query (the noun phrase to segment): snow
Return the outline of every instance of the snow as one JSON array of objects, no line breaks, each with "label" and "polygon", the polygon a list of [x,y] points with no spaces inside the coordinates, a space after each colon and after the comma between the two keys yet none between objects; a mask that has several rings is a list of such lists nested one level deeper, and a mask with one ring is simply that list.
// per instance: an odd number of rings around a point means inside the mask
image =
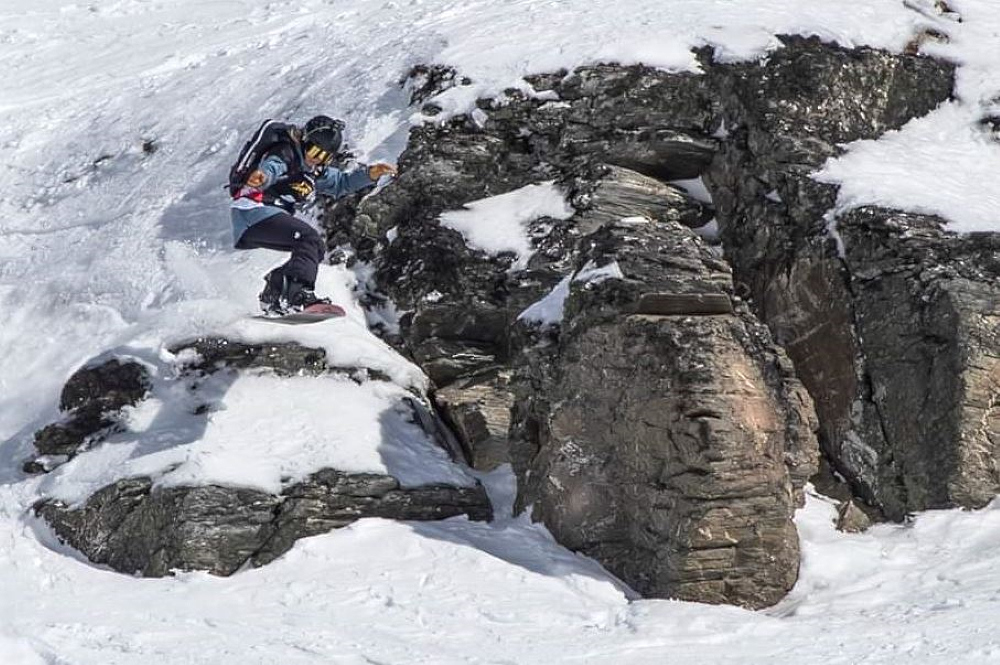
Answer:
[{"label": "snow", "polygon": [[621,280],[625,278],[623,273],[617,261],[612,261],[599,267],[595,265],[593,261],[589,261],[586,265],[577,272],[573,279],[574,282],[583,283],[585,286],[591,284],[597,284],[610,279],[617,279]]},{"label": "snow", "polygon": [[[547,294],[541,299],[528,307],[517,316],[518,320],[541,325],[541,327],[549,327],[560,324],[563,319],[566,300],[569,296],[573,283],[580,283],[586,288],[591,284],[597,284],[609,279],[625,279],[617,260],[597,268],[591,260],[584,267],[563,279]],[[626,218],[622,222],[649,223],[645,218]]]},{"label": "snow", "polygon": [[448,211],[440,216],[441,225],[461,233],[470,247],[495,255],[505,252],[512,252],[517,256],[511,270],[525,269],[533,252],[529,235],[529,223],[545,217],[561,220],[569,219],[575,213],[560,188],[552,181],[531,185],[500,195],[468,203],[462,210]]},{"label": "snow", "polygon": [[[215,484],[251,488],[275,494],[326,467],[353,473],[392,474],[405,488],[436,483],[471,486],[475,480],[458,466],[412,422],[413,415],[403,400],[410,394],[396,385],[371,380],[359,386],[346,377],[277,377],[272,374],[231,376],[223,373],[202,384],[201,391],[218,399],[204,424],[192,412],[188,386],[179,382],[163,391],[167,400],[151,398],[132,411],[127,434],[112,437],[106,444],[77,457],[48,475],[42,488],[45,495],[74,505],[100,489],[123,477],[149,476],[161,487]],[[178,405],[190,408],[178,414]]]},{"label": "snow", "polygon": [[[788,600],[765,612],[670,601],[629,601],[625,591],[591,562],[557,546],[543,529],[523,518],[503,518],[488,526],[456,519],[434,524],[408,524],[372,519],[326,535],[306,539],[274,564],[224,579],[188,572],[174,578],[139,580],[94,568],[47,548],[9,516],[0,523],[0,579],[6,592],[0,604],[6,632],[0,642],[0,663],[71,662],[75,665],[161,663],[501,663],[644,663],[681,662],[762,664],[808,662],[892,664],[929,663],[982,664],[1000,657],[1000,642],[993,624],[1000,592],[993,554],[1000,543],[1000,509],[927,513],[908,526],[883,526],[863,535],[843,535],[831,528],[832,506],[813,496],[798,520],[805,538],[802,580]],[[9,487],[0,493],[3,506],[17,502]],[[32,605],[13,609],[11,598],[32,598]]]},{"label": "snow", "polygon": [[711,195],[702,177],[691,179],[687,179],[671,181],[671,184],[678,186],[686,192],[690,196],[696,200],[703,203],[712,204],[713,202]]},{"label": "snow", "polygon": [[[371,520],[302,542],[275,564],[222,579],[195,572],[164,579],[134,579],[89,564],[64,548],[31,515],[29,507],[43,495],[77,498],[106,480],[110,463],[156,474],[160,482],[228,482],[272,489],[326,462],[468,483],[469,472],[447,464],[399,411],[402,390],[428,386],[423,373],[369,333],[353,294],[364,276],[340,267],[324,267],[319,286],[349,311],[345,318],[298,329],[249,320],[263,273],[282,259],[277,253],[232,251],[223,179],[240,145],[264,116],[304,120],[318,111],[345,118],[350,142],[362,160],[395,159],[416,121],[397,82],[417,62],[457,65],[474,82],[446,93],[440,118],[474,109],[475,98],[527,87],[523,75],[612,60],[697,72],[691,47],[715,45],[725,60],[756,58],[777,47],[776,33],[812,34],[844,44],[902,49],[919,26],[930,25],[950,35],[950,43],[926,48],[959,64],[956,100],[878,140],[851,145],[818,176],[841,185],[840,210],[873,203],[939,213],[958,231],[996,229],[998,147],[977,124],[996,105],[1000,82],[1000,17],[993,0],[948,0],[964,19],[961,24],[920,16],[896,0],[766,0],[741,4],[725,0],[468,0],[253,2],[8,0],[0,11],[0,313],[0,660],[3,665],[252,663],[730,663],[978,664],[1000,660],[993,618],[1000,607],[1000,510],[927,512],[905,526],[882,526],[860,536],[836,533],[827,501],[813,496],[797,519],[803,539],[803,577],[788,599],[765,613],[668,601],[639,601],[593,562],[560,548],[544,529],[520,515],[478,525],[459,518],[430,525]],[[35,429],[55,419],[60,386],[73,371],[96,356],[128,355],[164,372],[173,360],[164,349],[201,335],[223,335],[244,341],[297,341],[326,349],[334,365],[383,371],[396,385],[351,386],[337,377],[275,379],[264,374],[243,375],[227,387],[221,403],[201,425],[164,410],[165,393],[130,412],[130,431],[42,479],[20,474]],[[465,213],[471,233],[497,231],[479,242],[484,251],[530,254],[523,209],[545,199],[557,213],[566,200],[529,189],[523,201],[485,202]],[[510,505],[513,481],[508,468],[484,479],[498,505]],[[357,436],[316,434],[333,423],[349,425]],[[559,295],[535,313],[552,322]]]},{"label": "snow", "polygon": [[849,146],[846,154],[838,159],[830,160],[816,177],[821,181],[840,185],[837,212],[865,205],[877,205],[942,216],[950,230],[963,233],[1000,230],[1000,189],[995,185],[1000,166],[1000,144],[978,123],[984,116],[1000,109],[1000,19],[993,0],[949,0],[948,4],[963,17],[962,23],[946,20],[925,20],[924,24],[948,35],[951,43],[943,45],[928,44],[924,51],[958,63],[956,99],[943,105],[935,111],[873,141],[860,141]]},{"label": "snow", "polygon": [[565,301],[569,296],[572,279],[572,275],[564,278],[547,294],[540,300],[531,305],[518,315],[517,319],[547,327],[559,324],[563,320]]}]

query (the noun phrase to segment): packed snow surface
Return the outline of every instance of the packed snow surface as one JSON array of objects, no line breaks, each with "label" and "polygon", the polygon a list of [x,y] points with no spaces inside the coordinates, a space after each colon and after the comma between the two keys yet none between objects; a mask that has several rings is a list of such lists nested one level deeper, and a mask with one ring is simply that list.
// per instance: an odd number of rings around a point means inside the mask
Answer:
[{"label": "packed snow surface", "polygon": [[[564,550],[523,517],[476,525],[460,519],[434,524],[401,524],[372,520],[303,542],[275,564],[222,579],[196,573],[144,581],[93,567],[59,546],[28,508],[48,491],[79,497],[85,484],[101,481],[97,456],[127,452],[136,441],[109,442],[48,479],[26,479],[19,470],[36,428],[55,419],[60,387],[75,369],[98,355],[122,354],[155,364],[169,345],[208,333],[246,341],[293,340],[326,348],[333,364],[381,370],[401,388],[425,386],[426,377],[366,331],[364,314],[352,299],[360,276],[341,268],[325,268],[319,288],[349,309],[347,318],[294,330],[249,320],[262,274],[281,258],[265,251],[233,253],[223,184],[240,144],[264,116],[302,121],[318,111],[345,118],[350,142],[364,161],[395,158],[418,116],[397,83],[414,63],[452,64],[473,80],[438,99],[446,116],[471,109],[476,97],[527,88],[524,74],[611,60],[697,72],[691,48],[711,44],[725,60],[756,58],[779,46],[776,33],[803,33],[842,43],[900,50],[920,26],[947,32],[951,43],[927,48],[959,64],[956,100],[876,141],[853,144],[818,177],[841,184],[840,208],[873,203],[936,212],[959,230],[996,229],[998,148],[976,121],[996,108],[1000,84],[1000,16],[994,0],[948,0],[963,23],[923,16],[895,0],[562,0],[379,1],[7,0],[0,9],[0,314],[0,662],[4,665],[335,663],[800,663],[982,663],[1000,661],[994,618],[1000,608],[1000,511],[927,513],[906,526],[884,526],[854,537],[832,531],[830,505],[813,497],[798,519],[804,541],[803,576],[790,598],[766,613],[661,601],[638,601],[592,562]],[[400,433],[395,457],[364,448],[324,450],[325,441],[306,438],[304,455],[249,445],[264,457],[237,469],[214,465],[207,449],[230,455],[242,422],[262,439],[296,426],[259,402],[276,387],[264,376],[236,382],[201,437],[182,443],[186,461],[172,473],[275,488],[269,461],[281,456],[291,473],[304,473],[317,457],[355,454],[358,466],[412,465],[414,473],[460,474],[420,448],[419,438]],[[157,403],[131,412],[130,433],[165,447],[122,461],[140,466],[178,453],[157,436]],[[395,396],[352,392],[362,425],[396,409]],[[488,478],[501,516],[512,492],[509,470]],[[321,422],[310,381],[302,378],[302,410]]]}]

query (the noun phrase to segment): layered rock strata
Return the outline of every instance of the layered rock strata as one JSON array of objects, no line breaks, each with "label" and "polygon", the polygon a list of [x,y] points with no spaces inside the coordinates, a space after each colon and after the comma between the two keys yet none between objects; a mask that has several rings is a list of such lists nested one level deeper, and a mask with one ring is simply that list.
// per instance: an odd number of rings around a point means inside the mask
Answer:
[{"label": "layered rock strata", "polygon": [[[950,98],[954,67],[928,58],[900,57],[867,49],[846,50],[796,38],[763,63],[724,68],[717,73],[728,135],[708,176],[727,258],[760,315],[789,354],[816,403],[821,426],[820,442],[833,466],[866,501],[898,520],[911,511],[935,507],[981,505],[998,490],[989,369],[981,360],[999,353],[979,322],[991,318],[993,283],[988,259],[970,243],[945,232],[940,221],[889,211],[860,210],[834,219],[837,187],[816,181],[812,174],[851,141],[874,138],[930,111]],[[931,278],[934,273],[971,275],[967,279],[945,283]]]},{"label": "layered rock strata", "polygon": [[[534,92],[481,101],[470,114],[442,120],[433,96],[442,89],[467,84],[454,70],[426,68],[410,83],[414,98],[430,121],[412,133],[397,182],[378,196],[338,205],[326,217],[335,244],[379,237],[382,251],[361,256],[375,263],[375,283],[401,310],[398,344],[433,377],[440,408],[459,434],[470,457],[487,467],[502,461],[503,431],[509,427],[510,453],[521,482],[519,505],[531,504],[561,542],[592,554],[645,593],[760,606],[776,600],[794,577],[795,544],[787,517],[813,464],[811,403],[796,374],[815,400],[821,446],[834,469],[867,502],[898,518],[915,509],[941,505],[979,505],[995,492],[993,406],[990,268],[984,257],[971,268],[966,243],[936,227],[942,261],[962,278],[934,278],[888,248],[897,240],[916,249],[914,217],[891,211],[859,211],[834,221],[837,190],[812,176],[849,141],[876,137],[934,110],[951,95],[954,67],[929,58],[834,46],[812,38],[782,37],[783,45],[757,64],[718,64],[702,51],[702,75],[672,74],[641,67],[596,66],[528,77]],[[577,213],[567,220],[537,219],[528,226],[533,253],[523,270],[514,255],[491,256],[467,247],[460,234],[439,223],[443,211],[549,180],[557,182]],[[517,322],[527,306],[562,288],[569,294],[561,321],[539,328]],[[725,256],[715,254],[683,227],[699,227],[715,215]],[[612,266],[622,274],[598,282],[573,277]],[[740,519],[768,525],[751,535],[735,525]],[[712,200],[697,196],[696,177],[703,176]],[[887,322],[902,307],[906,322],[895,328]],[[653,459],[671,471],[654,481]],[[740,481],[725,466],[754,470]],[[922,408],[927,418],[904,418]]]},{"label": "layered rock strata", "polygon": [[[351,210],[381,229],[392,228],[392,240],[375,260],[377,281],[404,312],[399,330],[403,345],[435,382],[438,403],[463,439],[472,459],[488,468],[504,460],[497,453],[502,435],[519,480],[518,507],[530,506],[563,544],[591,555],[643,594],[759,607],[776,602],[793,585],[798,569],[798,540],[792,518],[807,478],[815,471],[817,450],[811,401],[767,331],[733,295],[731,271],[719,254],[687,227],[705,224],[711,211],[682,188],[616,164],[606,164],[582,147],[571,159],[561,154],[567,140],[542,102],[524,100],[524,106],[496,107],[482,130],[460,119],[445,127],[420,130],[401,160],[406,169],[392,194],[365,200]],[[501,193],[520,186],[530,176],[559,181],[576,212],[569,220],[539,219],[529,223],[533,252],[524,269],[514,269],[514,256],[491,256],[469,247],[460,234],[440,224],[439,214],[486,192]],[[535,112],[545,115],[554,148],[508,153],[488,133],[517,135],[511,123],[536,122]],[[710,164],[712,138],[690,141],[702,152],[696,169],[690,148],[662,147],[659,172],[689,175]],[[554,326],[525,323],[522,313],[569,281],[564,317]],[[567,89],[619,90],[615,78],[632,84],[653,72],[607,69],[583,72]],[[590,136],[577,129],[574,144],[600,151],[618,134],[610,117],[623,109],[611,104]],[[676,121],[677,110],[660,99],[662,113],[642,122],[679,123],[685,131],[708,115]],[[481,145],[492,146],[496,176],[482,169]],[[580,114],[601,107],[581,93]],[[432,186],[428,181],[457,171],[458,175]],[[691,77],[681,85],[699,90],[700,82]],[[344,229],[339,213],[335,210],[330,223]]]},{"label": "layered rock strata", "polygon": [[[606,225],[591,238],[583,259],[595,265],[614,264],[621,278],[572,284],[558,345],[527,348],[521,365],[512,452],[519,480],[518,506],[533,508],[533,517],[545,523],[559,541],[596,559],[644,595],[760,607],[775,603],[797,580],[799,548],[792,516],[807,478],[815,472],[817,449],[812,402],[782,351],[771,343],[769,333],[742,304],[706,309],[704,302],[729,302],[732,289],[730,271],[688,230],[672,222],[629,221]],[[669,314],[641,313],[650,294],[674,306]]]}]

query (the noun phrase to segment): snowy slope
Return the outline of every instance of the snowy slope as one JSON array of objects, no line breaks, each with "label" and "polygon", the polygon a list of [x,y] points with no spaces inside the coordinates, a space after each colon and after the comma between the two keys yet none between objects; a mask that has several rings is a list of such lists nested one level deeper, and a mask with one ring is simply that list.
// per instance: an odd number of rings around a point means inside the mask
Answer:
[{"label": "snowy slope", "polygon": [[[248,340],[293,339],[327,347],[338,362],[382,368],[401,384],[420,384],[424,378],[365,330],[363,314],[349,299],[355,276],[341,269],[324,269],[321,288],[349,306],[348,319],[294,331],[244,320],[274,255],[232,252],[222,182],[243,137],[265,116],[305,119],[317,111],[346,118],[351,142],[365,159],[393,158],[403,147],[412,116],[396,83],[413,63],[440,62],[459,66],[476,84],[452,92],[441,102],[450,112],[468,108],[474,97],[524,85],[523,74],[611,59],[694,70],[690,48],[708,43],[732,59],[757,57],[776,45],[776,32],[813,34],[848,45],[865,44],[900,50],[918,26],[932,25],[951,34],[952,44],[931,48],[960,63],[958,100],[878,141],[860,143],[827,167],[822,178],[842,184],[842,206],[879,203],[939,212],[961,229],[997,228],[999,148],[975,124],[1000,95],[1000,15],[993,0],[949,0],[966,19],[961,25],[922,17],[895,0],[617,0],[420,0],[251,2],[247,0],[4,0],[0,13],[0,289],[0,507],[0,664],[277,663],[791,663],[813,658],[828,663],[982,663],[1000,660],[1000,644],[989,618],[1000,609],[1000,581],[995,554],[1000,536],[998,511],[928,513],[908,527],[881,527],[859,537],[832,532],[828,505],[814,498],[799,519],[805,541],[803,579],[787,601],[764,613],[663,601],[628,602],[628,593],[591,562],[567,552],[522,518],[484,526],[457,520],[430,526],[371,521],[302,543],[276,564],[224,580],[194,573],[163,580],[138,580],[95,568],[60,548],[26,513],[50,480],[24,479],[18,470],[34,429],[54,417],[59,389],[72,371],[93,356],[115,350],[144,358],[158,358],[164,345],[207,332]],[[500,502],[511,493],[508,476],[490,478]]]}]

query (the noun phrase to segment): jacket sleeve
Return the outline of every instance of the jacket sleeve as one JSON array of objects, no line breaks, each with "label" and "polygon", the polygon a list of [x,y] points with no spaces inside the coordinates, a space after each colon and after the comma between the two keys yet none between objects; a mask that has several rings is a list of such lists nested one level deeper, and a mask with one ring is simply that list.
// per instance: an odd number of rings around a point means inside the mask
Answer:
[{"label": "jacket sleeve", "polygon": [[348,194],[359,191],[375,184],[368,176],[366,168],[362,167],[348,172],[333,168],[327,169],[323,176],[316,181],[316,188],[318,193],[335,198],[339,198]]},{"label": "jacket sleeve", "polygon": [[259,189],[266,189],[276,183],[288,170],[287,164],[277,155],[272,154],[266,156],[260,163],[257,169],[265,175],[265,182]]}]

